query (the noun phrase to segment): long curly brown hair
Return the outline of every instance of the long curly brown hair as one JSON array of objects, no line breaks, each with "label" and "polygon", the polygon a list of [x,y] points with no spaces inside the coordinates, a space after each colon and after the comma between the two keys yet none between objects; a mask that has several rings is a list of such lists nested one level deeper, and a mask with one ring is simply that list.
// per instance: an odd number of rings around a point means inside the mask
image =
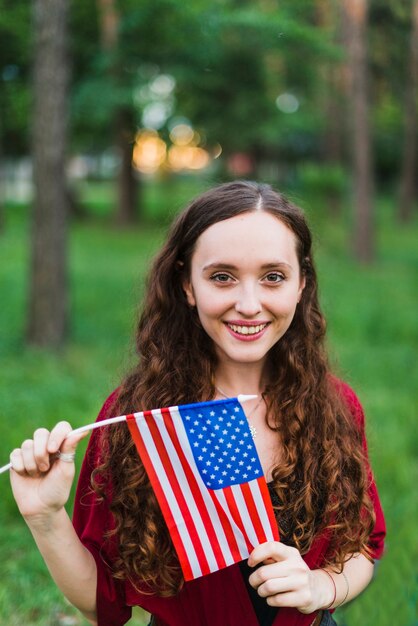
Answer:
[{"label": "long curly brown hair", "polygon": [[[249,211],[262,210],[274,215],[292,230],[296,237],[299,264],[306,283],[293,320],[288,330],[269,353],[270,382],[265,390],[268,425],[277,432],[282,451],[281,463],[273,470],[273,485],[278,497],[277,516],[280,529],[303,554],[309,551],[316,536],[327,528],[332,538],[325,562],[342,566],[349,555],[360,552],[368,554],[367,541],[374,525],[373,508],[368,495],[369,478],[360,429],[343,398],[339,384],[330,372],[324,346],[325,322],[318,303],[316,274],[311,251],[311,235],[302,211],[268,185],[240,181],[221,185],[202,194],[176,219],[150,273],[136,337],[138,364],[122,383],[114,410],[125,414],[150,408],[207,400],[215,397],[214,376],[216,357],[212,344],[199,322],[195,308],[188,306],[183,286],[189,274],[192,255],[199,236],[211,225]],[[183,583],[181,570],[157,501],[128,431],[118,426],[102,429],[102,462],[93,473],[93,486],[100,497],[109,498],[116,526],[109,533],[118,544],[119,557],[114,564],[114,577],[130,580],[135,584],[146,583],[160,595],[176,595]]]}]

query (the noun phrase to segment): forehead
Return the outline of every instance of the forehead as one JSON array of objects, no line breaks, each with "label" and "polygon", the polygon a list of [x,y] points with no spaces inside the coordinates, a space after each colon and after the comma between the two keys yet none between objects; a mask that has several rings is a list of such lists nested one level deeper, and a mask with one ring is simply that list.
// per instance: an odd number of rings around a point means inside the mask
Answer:
[{"label": "forehead", "polygon": [[244,213],[220,222],[215,223],[204,231],[197,240],[193,257],[197,261],[213,262],[218,259],[227,262],[236,259],[249,258],[256,259],[266,263],[278,261],[294,264],[298,262],[296,248],[296,237],[292,230],[279,219],[266,211],[255,211]]}]

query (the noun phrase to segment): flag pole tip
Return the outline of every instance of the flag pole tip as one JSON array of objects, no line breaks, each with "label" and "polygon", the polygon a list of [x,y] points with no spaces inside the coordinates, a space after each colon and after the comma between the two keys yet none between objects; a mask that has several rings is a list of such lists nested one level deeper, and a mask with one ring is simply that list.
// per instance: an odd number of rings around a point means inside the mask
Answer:
[{"label": "flag pole tip", "polygon": [[239,394],[237,398],[240,403],[245,402],[250,400],[255,399],[259,396],[255,395],[251,395]]}]

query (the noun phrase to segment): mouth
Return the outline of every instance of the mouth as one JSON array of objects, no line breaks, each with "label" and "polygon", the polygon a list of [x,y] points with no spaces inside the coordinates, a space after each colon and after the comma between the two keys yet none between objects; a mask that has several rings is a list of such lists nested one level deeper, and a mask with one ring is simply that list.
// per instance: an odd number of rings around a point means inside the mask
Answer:
[{"label": "mouth", "polygon": [[251,340],[258,339],[264,332],[268,326],[270,322],[258,323],[259,324],[252,323],[236,324],[238,323],[225,322],[226,326],[232,335],[240,339],[247,340]]}]

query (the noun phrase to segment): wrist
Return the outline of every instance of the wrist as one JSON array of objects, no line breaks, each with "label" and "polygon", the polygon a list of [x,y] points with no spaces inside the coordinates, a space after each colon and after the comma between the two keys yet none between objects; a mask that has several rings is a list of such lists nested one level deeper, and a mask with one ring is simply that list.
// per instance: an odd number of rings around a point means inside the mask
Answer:
[{"label": "wrist", "polygon": [[27,525],[33,534],[43,535],[50,534],[59,529],[60,528],[64,517],[67,515],[64,507],[59,508],[59,509],[51,511],[23,516]]},{"label": "wrist", "polygon": [[327,610],[333,606],[336,600],[337,592],[336,584],[331,572],[325,569],[321,568],[314,571],[317,578],[317,591],[316,595],[317,599],[317,609]]}]

